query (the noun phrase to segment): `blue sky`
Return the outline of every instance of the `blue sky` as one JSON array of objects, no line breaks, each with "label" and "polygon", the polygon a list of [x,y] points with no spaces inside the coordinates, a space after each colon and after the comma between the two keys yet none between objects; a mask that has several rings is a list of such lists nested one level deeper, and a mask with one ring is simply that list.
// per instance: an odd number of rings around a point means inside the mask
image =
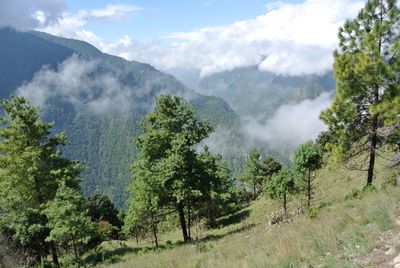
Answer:
[{"label": "blue sky", "polygon": [[[100,0],[94,1],[90,0],[67,0],[68,12],[75,13],[82,9],[90,10],[102,8],[110,4],[122,4],[133,5],[141,8],[136,14],[125,20],[111,23],[101,22],[93,23],[86,26],[87,29],[96,33],[101,32],[101,37],[109,39],[114,39],[126,34],[139,41],[144,42],[148,42],[155,39],[158,39],[167,33],[176,32],[187,32],[199,28],[229,24],[239,20],[251,19],[264,13],[268,4],[277,2],[278,1],[258,0],[191,0],[187,1],[181,0],[142,0],[132,1]],[[298,3],[303,1],[297,0],[280,1],[280,2],[291,3]]]}]

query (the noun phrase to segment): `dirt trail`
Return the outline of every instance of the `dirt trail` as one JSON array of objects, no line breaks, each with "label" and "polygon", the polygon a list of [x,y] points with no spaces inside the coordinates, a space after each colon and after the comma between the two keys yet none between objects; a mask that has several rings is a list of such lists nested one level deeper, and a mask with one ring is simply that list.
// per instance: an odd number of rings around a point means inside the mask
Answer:
[{"label": "dirt trail", "polygon": [[400,268],[400,216],[396,220],[396,228],[383,232],[379,239],[375,243],[375,247],[370,253],[357,257],[354,261],[361,267],[373,267],[380,268],[389,267]]}]

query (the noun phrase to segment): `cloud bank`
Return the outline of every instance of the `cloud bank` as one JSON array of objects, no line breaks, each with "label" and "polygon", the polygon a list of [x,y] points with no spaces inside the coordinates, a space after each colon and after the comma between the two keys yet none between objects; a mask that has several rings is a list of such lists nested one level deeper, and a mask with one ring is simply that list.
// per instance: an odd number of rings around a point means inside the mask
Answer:
[{"label": "cloud bank", "polygon": [[39,27],[43,27],[56,22],[66,8],[66,3],[62,0],[28,0],[30,1],[22,0],[0,0],[0,27],[13,27],[20,30],[28,30]]},{"label": "cloud bank", "polygon": [[89,112],[97,114],[110,114],[119,115],[130,111],[134,105],[134,99],[137,93],[119,82],[116,74],[110,73],[99,73],[97,69],[97,62],[80,59],[78,56],[74,55],[61,63],[56,71],[45,67],[34,75],[33,79],[29,82],[17,89],[17,94],[26,97],[34,104],[46,109],[49,100],[56,98],[67,102],[75,107],[77,111],[84,112]]},{"label": "cloud bank", "polygon": [[[90,23],[100,22],[113,22],[123,20],[128,18],[133,15],[141,9],[136,6],[132,5],[120,4],[111,4],[102,9],[98,9],[88,10],[83,9],[74,14],[72,14],[65,12],[60,15],[55,22],[44,27],[39,28],[39,30],[44,31],[51,34],[60,36],[81,39],[85,41],[91,36],[95,36],[95,34],[82,28]],[[101,44],[95,44],[97,45],[101,47]]]},{"label": "cloud bank", "polygon": [[258,65],[261,70],[284,75],[320,74],[332,69],[332,52],[337,46],[337,31],[345,19],[354,17],[364,4],[366,0],[306,0],[301,3],[290,3],[276,2],[266,5],[265,13],[253,19],[237,21],[229,25],[202,28],[187,32],[179,32],[167,33],[157,41],[145,44],[138,42],[131,36],[126,35],[116,40],[108,40],[85,28],[88,24],[100,22],[111,22],[123,20],[139,12],[142,9],[134,5],[122,4],[111,4],[101,9],[80,10],[76,13],[65,12],[66,6],[65,0],[1,0],[0,5],[0,26],[12,26],[23,29],[36,29],[60,36],[79,39],[91,43],[104,52],[120,56],[126,59],[149,63],[162,70],[181,68],[194,69],[200,70],[201,76],[245,66]]},{"label": "cloud bank", "polygon": [[301,144],[309,140],[313,140],[317,138],[319,134],[327,128],[325,124],[319,119],[320,112],[330,106],[333,96],[327,93],[323,93],[317,98],[312,100],[308,99],[297,104],[283,105],[278,109],[272,118],[263,123],[253,119],[247,119],[244,125],[243,130],[244,134],[248,136],[252,140],[254,140],[267,143],[271,149],[280,149],[285,148],[291,151]]},{"label": "cloud bank", "polygon": [[301,3],[291,4],[278,2],[268,6],[264,14],[253,19],[236,22],[226,26],[201,28],[190,32],[178,32],[167,34],[163,37],[166,42],[155,42],[148,44],[142,44],[127,36],[113,42],[107,42],[89,31],[79,37],[92,43],[105,52],[118,55],[127,59],[148,62],[160,69],[166,70],[176,68],[200,69],[202,76],[225,70],[230,70],[241,66],[258,65],[261,70],[287,75],[320,74],[332,69],[332,52],[337,46],[337,35],[338,29],[343,23],[345,19],[354,17],[364,4],[364,0],[307,0]]}]

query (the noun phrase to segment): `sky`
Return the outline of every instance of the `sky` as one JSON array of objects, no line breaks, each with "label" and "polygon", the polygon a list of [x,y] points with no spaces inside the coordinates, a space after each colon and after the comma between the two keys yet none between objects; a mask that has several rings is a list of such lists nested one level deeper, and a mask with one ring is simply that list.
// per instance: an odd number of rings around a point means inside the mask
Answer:
[{"label": "sky", "polygon": [[128,60],[134,60],[151,64],[157,68],[165,71],[179,69],[198,70],[202,77],[218,72],[244,66],[257,65],[260,70],[287,75],[322,74],[332,69],[332,52],[337,46],[337,35],[338,29],[346,19],[354,17],[364,4],[364,0],[288,0],[284,1],[262,0],[193,0],[189,1],[179,0],[99,0],[95,1],[83,0],[0,0],[0,26],[11,26],[21,30],[37,30],[64,37],[83,40],[92,44],[104,52],[122,57]]}]

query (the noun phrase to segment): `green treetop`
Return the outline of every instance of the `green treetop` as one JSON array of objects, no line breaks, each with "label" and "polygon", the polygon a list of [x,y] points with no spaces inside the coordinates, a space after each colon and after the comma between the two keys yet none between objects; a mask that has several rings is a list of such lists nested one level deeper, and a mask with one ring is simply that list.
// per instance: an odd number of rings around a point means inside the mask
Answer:
[{"label": "green treetop", "polygon": [[311,173],[316,170],[321,168],[323,163],[323,152],[321,148],[310,141],[299,146],[294,155],[294,163],[295,169],[303,175],[307,175],[307,203],[310,208],[312,196],[312,179]]},{"label": "green treetop", "polygon": [[[137,142],[138,147],[141,149],[140,158],[141,163],[135,169],[142,169],[146,172],[151,174],[151,176],[146,176],[148,180],[156,180],[151,184],[158,197],[159,206],[170,206],[176,209],[178,213],[183,236],[185,242],[190,240],[188,233],[184,211],[186,207],[190,207],[192,201],[196,199],[201,194],[198,187],[201,176],[196,172],[198,164],[197,152],[194,146],[208,136],[211,130],[210,126],[197,120],[193,111],[182,98],[175,96],[165,95],[161,95],[157,97],[155,109],[144,117],[142,124],[143,134],[138,137]],[[136,170],[134,173],[136,180],[141,171]]]},{"label": "green treetop", "polygon": [[277,173],[273,175],[270,180],[266,185],[265,192],[270,198],[280,200],[282,203],[285,213],[287,212],[287,204],[288,194],[296,192],[296,177],[293,171],[287,168],[283,168]]},{"label": "green treetop", "polygon": [[39,109],[29,104],[27,100],[21,97],[14,97],[10,100],[5,100],[0,104],[5,116],[0,119],[0,198],[1,224],[3,228],[8,228],[14,234],[14,239],[23,246],[29,254],[34,254],[38,262],[47,252],[46,248],[51,247],[54,261],[58,266],[57,254],[51,243],[46,243],[44,233],[49,231],[45,228],[46,217],[42,214],[42,205],[53,199],[60,183],[64,182],[68,187],[77,188],[79,184],[79,175],[82,170],[82,164],[62,157],[60,147],[66,144],[66,138],[63,133],[49,137],[52,125],[44,123],[39,117]]}]

